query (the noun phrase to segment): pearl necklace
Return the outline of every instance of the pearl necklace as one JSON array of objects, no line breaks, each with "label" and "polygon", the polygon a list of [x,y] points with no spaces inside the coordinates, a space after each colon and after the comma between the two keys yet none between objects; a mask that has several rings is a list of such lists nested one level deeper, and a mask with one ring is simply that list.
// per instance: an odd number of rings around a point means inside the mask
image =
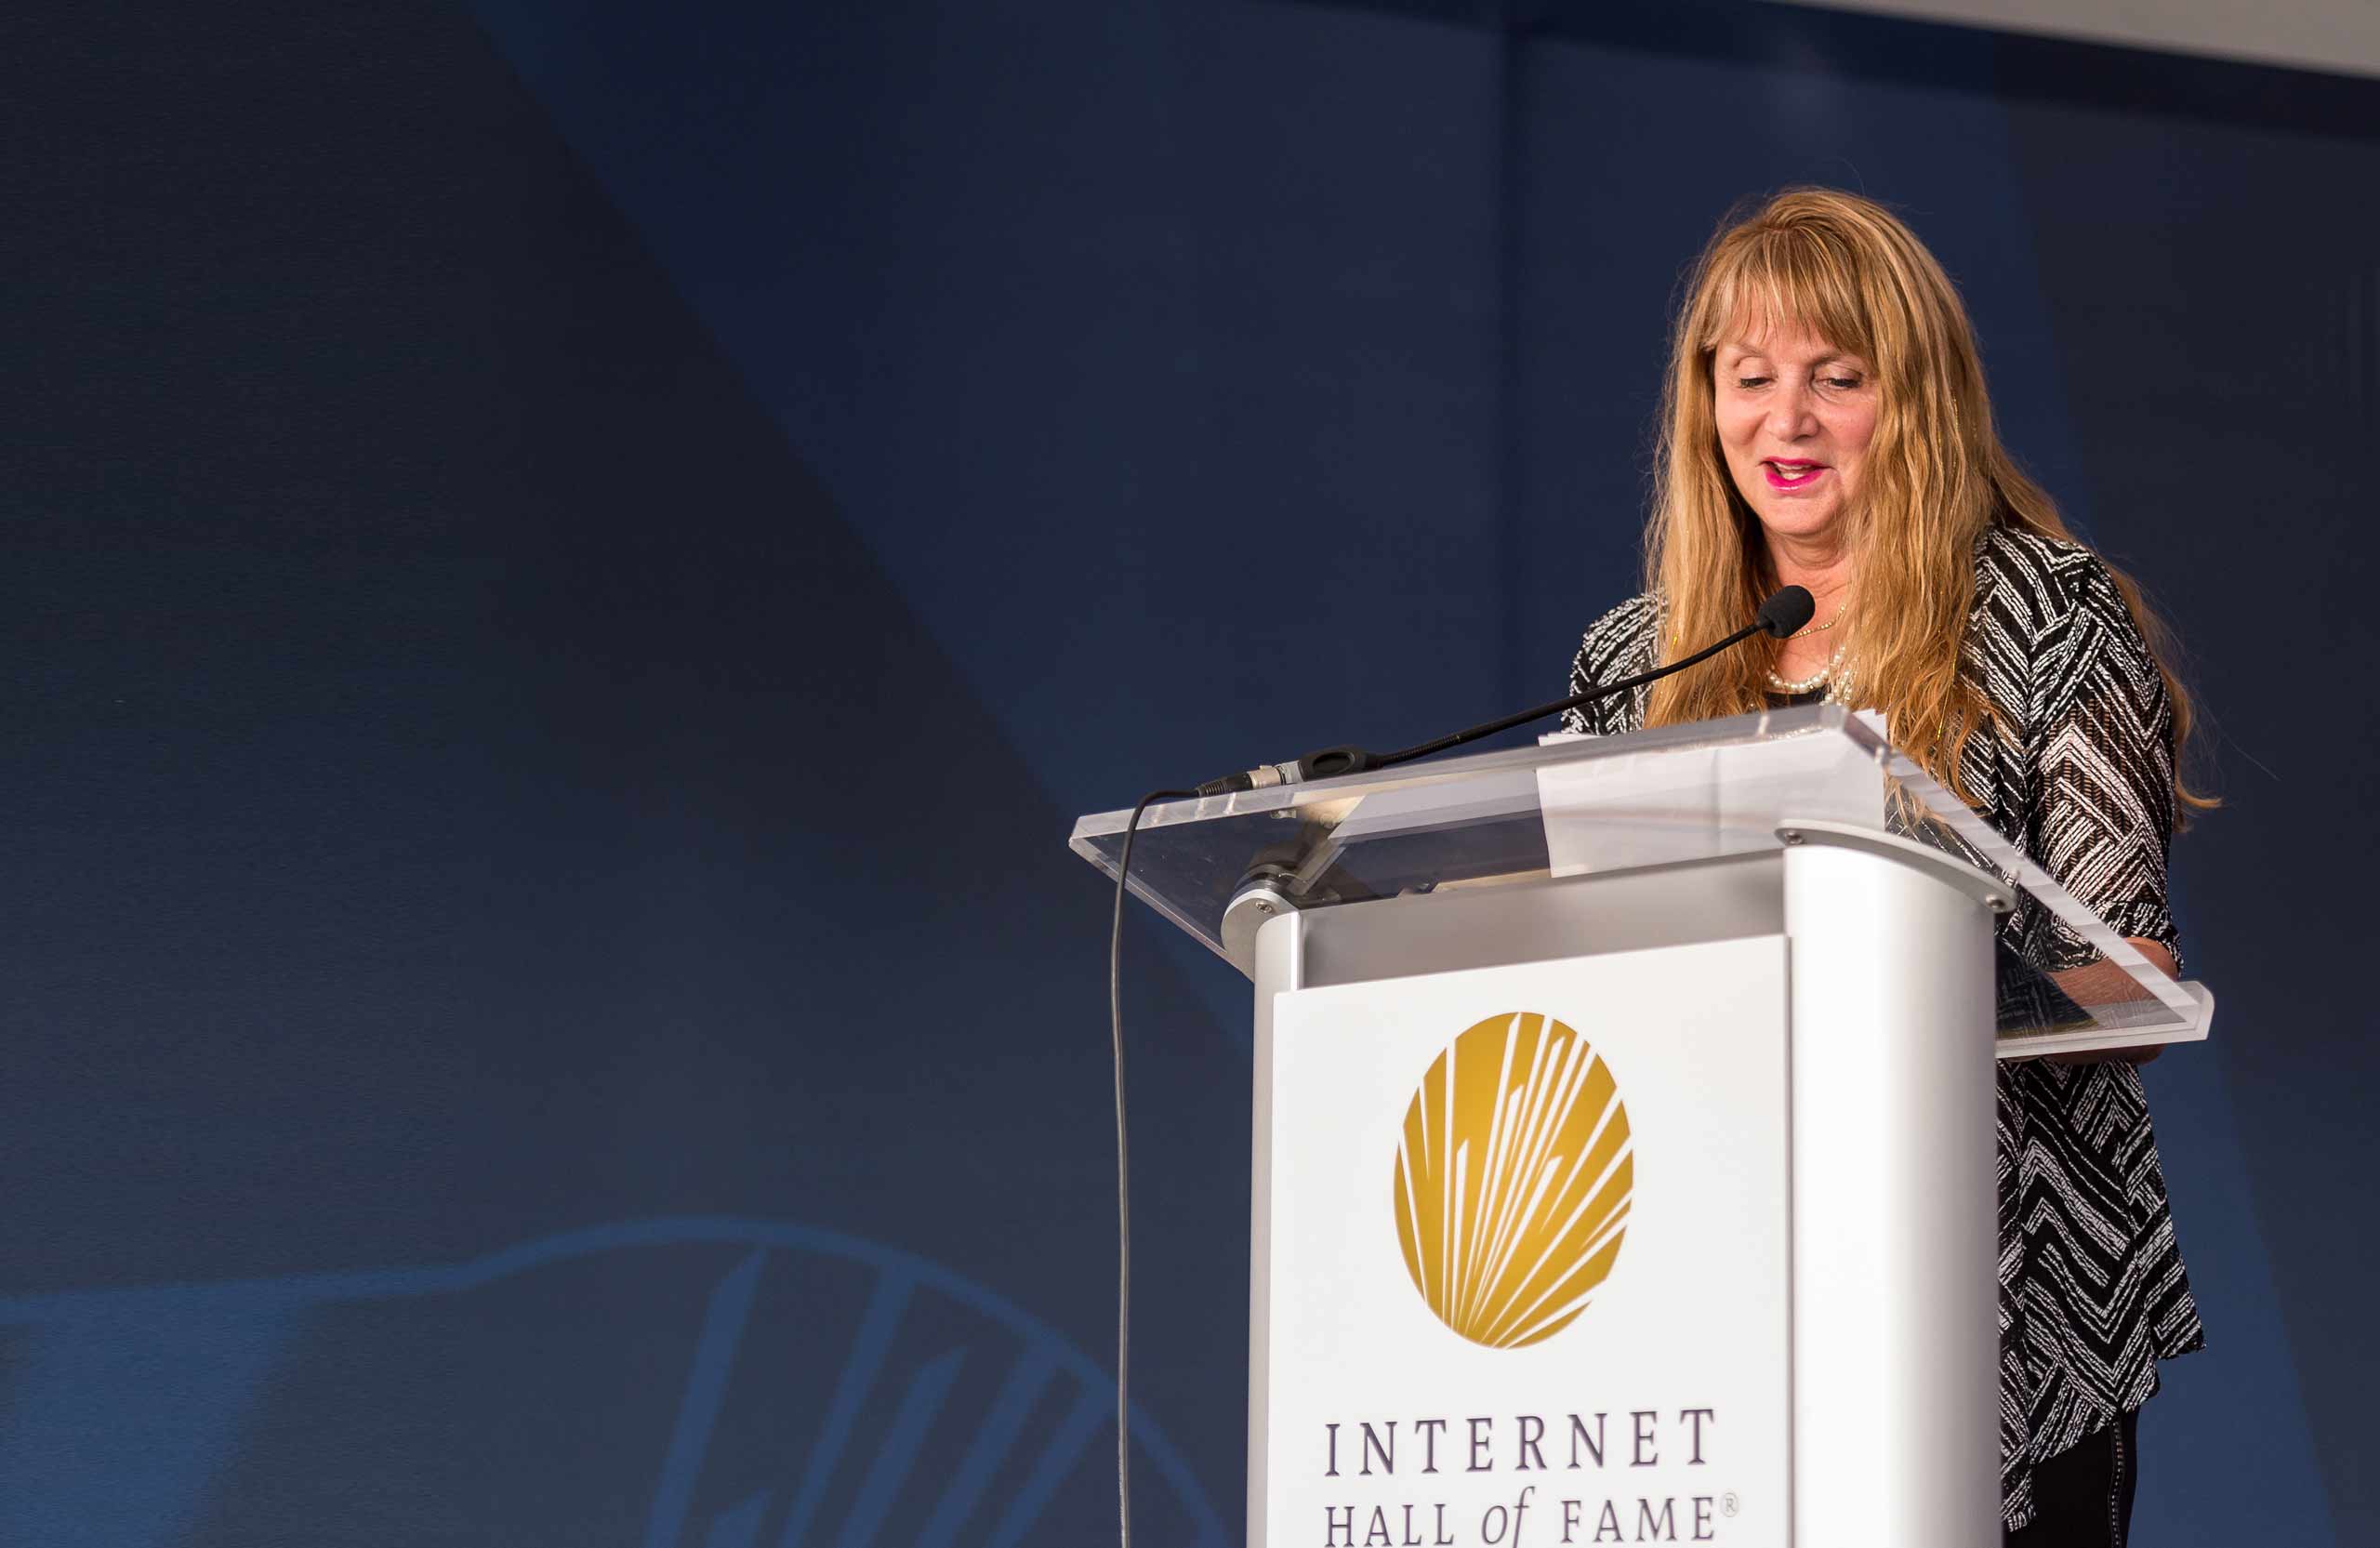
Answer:
[{"label": "pearl necklace", "polygon": [[[1797,696],[1810,693],[1829,683],[1842,665],[1844,653],[1840,648],[1814,676],[1797,681],[1786,680],[1773,670],[1768,675],[1771,688],[1789,696]],[[1836,683],[1834,692],[1839,692],[1842,684]]]},{"label": "pearl necklace", "polygon": [[[1796,697],[1814,692],[1835,677],[1844,661],[1845,647],[1839,647],[1815,675],[1800,681],[1788,681],[1772,669],[1768,675],[1772,689],[1786,695]],[[1842,620],[1847,610],[1850,595],[1847,589],[1834,615],[1824,624],[1805,627],[1787,639],[1796,639],[1831,629]],[[1844,684],[1837,681],[1826,695],[1831,700],[1840,702]]]}]

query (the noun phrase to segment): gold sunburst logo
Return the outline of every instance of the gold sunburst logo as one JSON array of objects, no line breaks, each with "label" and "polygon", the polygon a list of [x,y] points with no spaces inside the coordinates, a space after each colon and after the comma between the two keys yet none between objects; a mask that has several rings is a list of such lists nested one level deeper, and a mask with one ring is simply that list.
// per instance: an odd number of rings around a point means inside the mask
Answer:
[{"label": "gold sunburst logo", "polygon": [[1544,1340],[1574,1321],[1610,1272],[1621,1246],[1633,1187],[1633,1154],[1627,1112],[1605,1061],[1571,1027],[1547,1015],[1516,1012],[1487,1018],[1461,1034],[1432,1064],[1408,1109],[1395,1161],[1395,1210],[1400,1245],[1411,1280],[1435,1315],[1459,1336],[1489,1347],[1516,1348]]}]

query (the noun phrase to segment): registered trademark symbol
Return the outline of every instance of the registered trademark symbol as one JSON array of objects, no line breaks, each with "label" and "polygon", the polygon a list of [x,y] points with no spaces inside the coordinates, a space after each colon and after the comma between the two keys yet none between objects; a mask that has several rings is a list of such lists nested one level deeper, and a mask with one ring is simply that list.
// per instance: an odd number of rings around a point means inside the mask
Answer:
[{"label": "registered trademark symbol", "polygon": [[1734,1517],[1739,1513],[1740,1502],[1737,1494],[1730,1491],[1723,1494],[1721,1502],[1722,1512],[1726,1516]]}]

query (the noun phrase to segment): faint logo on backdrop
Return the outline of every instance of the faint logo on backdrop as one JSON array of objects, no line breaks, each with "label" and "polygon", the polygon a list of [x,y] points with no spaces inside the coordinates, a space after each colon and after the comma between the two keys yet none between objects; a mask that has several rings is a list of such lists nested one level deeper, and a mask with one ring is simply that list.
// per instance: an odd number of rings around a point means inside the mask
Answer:
[{"label": "faint logo on backdrop", "polygon": [[[193,1538],[236,1541],[257,1528],[333,1541],[502,1540],[640,1543],[645,1548],[788,1548],[803,1542],[1012,1545],[1048,1540],[1045,1518],[1064,1485],[1095,1469],[1109,1531],[1114,1383],[1098,1362],[1002,1298],[923,1259],[833,1233],[757,1220],[681,1218],[622,1224],[545,1237],[457,1264],[0,1299],[9,1421],[0,1439],[0,1542],[160,1548]],[[1149,1541],[1217,1548],[1231,1541],[1205,1493],[1161,1431],[1135,1410],[1136,1515]]]},{"label": "faint logo on backdrop", "polygon": [[1605,1062],[1573,1028],[1545,1014],[1512,1012],[1488,1017],[1460,1034],[1430,1065],[1405,1115],[1392,1184],[1396,1231],[1408,1276],[1435,1315],[1461,1338],[1494,1348],[1520,1348],[1547,1339],[1574,1321],[1609,1274],[1620,1250],[1634,1181],[1629,1115]]}]

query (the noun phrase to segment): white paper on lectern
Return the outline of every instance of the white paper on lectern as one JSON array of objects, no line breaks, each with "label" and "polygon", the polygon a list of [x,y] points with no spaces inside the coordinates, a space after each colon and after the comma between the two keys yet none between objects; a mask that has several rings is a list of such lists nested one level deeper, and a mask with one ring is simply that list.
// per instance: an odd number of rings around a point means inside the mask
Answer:
[{"label": "white paper on lectern", "polygon": [[[1647,1511],[1653,1538],[1696,1541],[1783,1545],[1788,1532],[1787,943],[1767,937],[1324,987],[1279,995],[1274,1008],[1268,1371],[1264,1374],[1268,1548],[1365,1541],[1379,1509],[1395,1542],[1491,1543],[1497,1507],[1509,1511],[1529,1490],[1521,1541],[1562,1542],[1566,1502],[1575,1502],[1569,1541],[1591,1542],[1606,1501],[1632,1542]],[[1430,1065],[1458,1035],[1485,1019],[1522,1010],[1565,1022],[1606,1061],[1627,1109],[1635,1164],[1625,1237],[1610,1274],[1575,1321],[1533,1346],[1492,1349],[1458,1336],[1428,1308],[1407,1269],[1396,1232],[1394,1184],[1404,1117]],[[1399,1447],[1395,1475],[1360,1470],[1361,1425],[1368,1422]],[[1572,1467],[1571,1414],[1606,1435],[1605,1464]],[[1545,1470],[1517,1468],[1522,1415],[1543,1421]],[[1442,1419],[1436,1475],[1421,1472],[1420,1421]],[[1488,1469],[1469,1469],[1472,1420],[1488,1419]],[[1339,1424],[1339,1477],[1328,1476],[1329,1423]],[[1688,1410],[1703,1410],[1699,1463]]]},{"label": "white paper on lectern", "polygon": [[1552,874],[1558,877],[1706,858],[1773,847],[1780,818],[1840,822],[1881,828],[1884,825],[1884,782],[1873,758],[1849,738],[1830,734],[1627,753],[1540,768],[1537,778]]}]

